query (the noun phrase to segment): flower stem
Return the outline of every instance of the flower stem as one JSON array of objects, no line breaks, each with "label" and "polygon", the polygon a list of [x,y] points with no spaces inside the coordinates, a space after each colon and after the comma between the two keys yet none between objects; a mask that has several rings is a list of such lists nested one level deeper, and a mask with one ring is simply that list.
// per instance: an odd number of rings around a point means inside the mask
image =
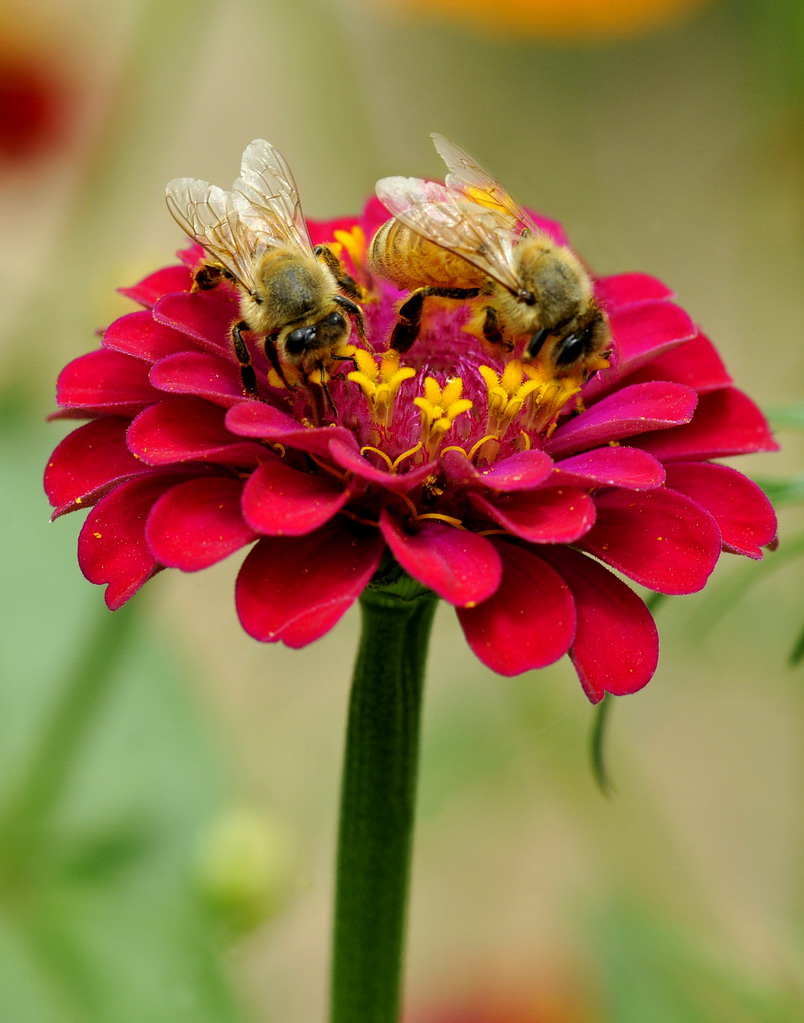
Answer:
[{"label": "flower stem", "polygon": [[436,596],[404,576],[391,586],[367,589],[361,598],[363,629],[352,685],[343,774],[336,886],[330,1023],[398,1023],[408,883],[409,879],[417,775],[419,727],[423,676],[430,630],[436,603]]}]

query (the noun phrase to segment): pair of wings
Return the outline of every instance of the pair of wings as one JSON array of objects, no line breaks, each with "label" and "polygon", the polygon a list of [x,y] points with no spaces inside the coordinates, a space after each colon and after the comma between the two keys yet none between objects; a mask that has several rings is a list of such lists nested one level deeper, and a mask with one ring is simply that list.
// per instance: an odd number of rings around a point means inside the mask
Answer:
[{"label": "pair of wings", "polygon": [[543,234],[527,211],[509,195],[502,184],[488,174],[463,150],[440,134],[432,133],[435,147],[449,171],[444,184],[423,179],[395,176],[381,179],[376,186],[378,198],[395,218],[428,240],[460,256],[515,294],[521,287],[513,258],[513,250],[524,232],[538,236]]},{"label": "pair of wings", "polygon": [[260,256],[275,246],[295,246],[303,256],[313,256],[313,248],[301,207],[295,180],[283,156],[267,141],[258,138],[248,145],[242,156],[240,176],[229,191],[195,178],[173,179],[166,187],[166,205],[177,223],[219,263],[251,294],[256,290],[254,268]]}]

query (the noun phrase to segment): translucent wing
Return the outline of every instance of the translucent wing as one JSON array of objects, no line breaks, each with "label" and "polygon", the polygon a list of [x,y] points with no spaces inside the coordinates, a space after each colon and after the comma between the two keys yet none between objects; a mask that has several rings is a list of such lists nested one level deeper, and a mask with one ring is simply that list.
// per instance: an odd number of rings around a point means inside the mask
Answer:
[{"label": "translucent wing", "polygon": [[241,176],[233,183],[233,194],[245,197],[247,205],[242,215],[245,222],[267,245],[293,243],[304,255],[310,255],[313,249],[293,175],[283,156],[268,141],[257,139],[249,144],[243,154],[241,165]]},{"label": "translucent wing", "polygon": [[444,185],[420,179],[395,176],[381,179],[376,184],[377,196],[395,218],[428,240],[458,255],[513,292],[519,291],[520,285],[513,265],[512,254],[517,237],[511,228],[510,217],[503,217],[499,210],[482,206],[463,197]]},{"label": "translucent wing", "polygon": [[446,185],[485,207],[495,210],[508,219],[512,230],[526,228],[532,233],[537,234],[541,233],[528,212],[510,196],[502,184],[491,176],[466,152],[442,135],[433,132],[431,136],[437,151],[448,167],[449,173],[446,179]]},{"label": "translucent wing", "polygon": [[253,269],[255,259],[266,247],[244,221],[242,214],[245,203],[229,192],[199,179],[180,178],[170,181],[166,189],[166,200],[168,208],[177,223],[218,262],[225,267],[247,291],[253,292],[255,288]]}]

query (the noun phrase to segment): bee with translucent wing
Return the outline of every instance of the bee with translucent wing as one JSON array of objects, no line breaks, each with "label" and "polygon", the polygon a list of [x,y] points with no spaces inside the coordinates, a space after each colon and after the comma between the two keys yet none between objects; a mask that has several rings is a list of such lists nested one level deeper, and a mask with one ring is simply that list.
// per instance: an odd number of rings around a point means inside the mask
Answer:
[{"label": "bee with translucent wing", "polygon": [[346,273],[334,253],[324,245],[313,247],[304,218],[294,178],[283,156],[265,140],[252,140],[242,155],[241,174],[229,191],[191,177],[172,180],[166,187],[167,206],[175,220],[211,257],[196,271],[193,288],[207,290],[226,280],[234,284],[239,293],[241,319],[232,326],[232,339],[246,396],[257,397],[257,379],[243,334],[248,330],[263,337],[267,356],[277,373],[287,385],[282,363],[296,367],[306,378],[316,370],[331,406],[324,375],[329,362],[338,358],[337,349],[349,340],[352,318],[361,341],[365,341],[364,316],[354,300],[362,297],[359,285]]},{"label": "bee with translucent wing", "polygon": [[538,359],[545,381],[569,377],[579,385],[592,373],[607,366],[611,340],[608,321],[594,298],[591,277],[571,250],[554,242],[504,188],[460,148],[438,133],[431,136],[449,171],[444,185],[416,178],[388,177],[377,182],[377,196],[394,216],[377,231],[370,248],[370,259],[374,270],[412,293],[400,308],[390,341],[391,348],[406,352],[419,334],[423,304],[428,295],[467,300],[479,296],[484,300],[481,334],[487,341],[513,348],[517,338],[528,337],[522,357],[527,361]]}]

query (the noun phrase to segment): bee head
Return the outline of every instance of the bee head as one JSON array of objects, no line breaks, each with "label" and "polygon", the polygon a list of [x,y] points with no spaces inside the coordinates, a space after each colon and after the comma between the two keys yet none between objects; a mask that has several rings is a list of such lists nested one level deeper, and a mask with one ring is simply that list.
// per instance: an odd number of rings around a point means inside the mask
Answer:
[{"label": "bee head", "polygon": [[349,329],[345,318],[339,311],[333,311],[317,322],[306,326],[297,328],[287,333],[284,340],[284,349],[287,356],[291,359],[299,359],[311,351],[327,350],[335,346],[348,335]]}]

